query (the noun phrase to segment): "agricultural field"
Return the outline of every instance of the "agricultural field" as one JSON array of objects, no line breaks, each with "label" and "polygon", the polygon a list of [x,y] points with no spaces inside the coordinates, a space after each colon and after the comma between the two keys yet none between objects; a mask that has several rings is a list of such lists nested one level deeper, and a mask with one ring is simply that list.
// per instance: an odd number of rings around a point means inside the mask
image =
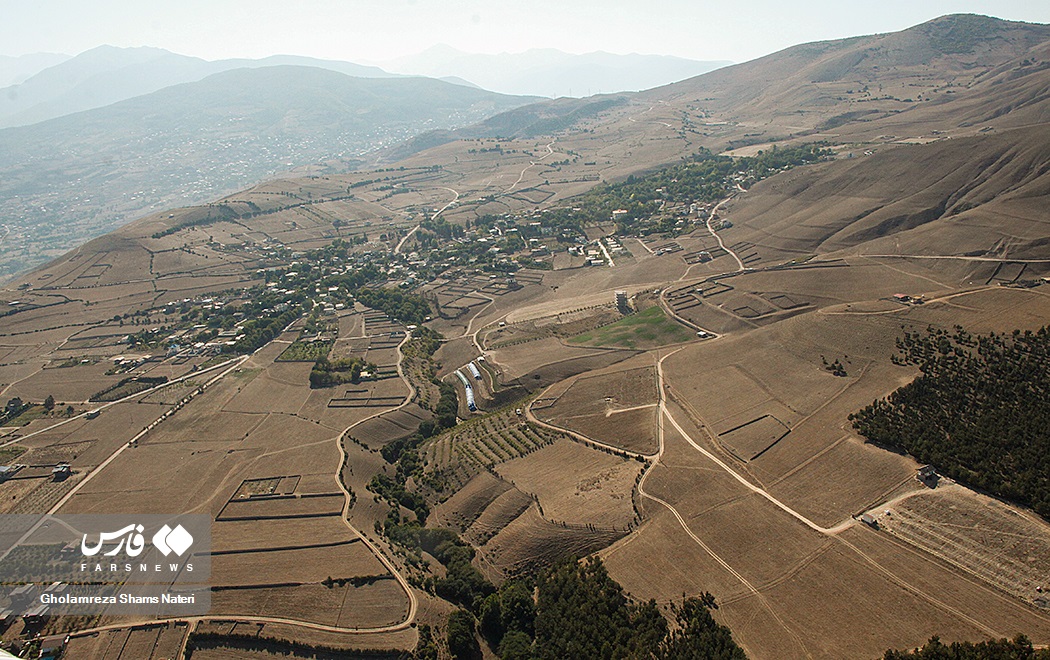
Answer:
[{"label": "agricultural field", "polygon": [[637,367],[629,369],[576,377],[567,389],[559,388],[555,396],[550,389],[534,402],[531,411],[545,422],[570,430],[609,446],[643,454],[654,454],[658,447],[656,432],[658,394],[655,370],[650,367]]},{"label": "agricultural field", "polygon": [[288,362],[313,362],[327,357],[331,351],[333,346],[332,342],[316,341],[296,341],[290,345],[277,359],[277,361]]},{"label": "agricultural field", "polygon": [[665,345],[689,341],[695,337],[693,332],[667,316],[660,306],[653,306],[606,326],[574,336],[568,341],[573,344],[600,347],[611,346],[632,349],[649,349]]},{"label": "agricultural field", "polygon": [[644,467],[637,461],[596,451],[582,444],[566,439],[562,439],[527,456],[503,463],[496,467],[496,473],[517,489],[534,496],[542,515],[551,522],[586,525],[613,530],[626,528],[635,522],[632,494],[636,478]]},{"label": "agricultural field", "polygon": [[1050,607],[1050,601],[1044,593],[1050,569],[1050,532],[1039,518],[1028,512],[1018,512],[998,500],[978,494],[942,479],[934,489],[915,492],[869,512],[880,529],[977,577],[1022,600],[1044,609]]},{"label": "agricultural field", "polygon": [[514,323],[487,327],[479,337],[483,347],[488,350],[493,350],[549,337],[556,337],[571,340],[575,337],[613,323],[624,317],[614,305],[601,305],[567,312],[552,316],[526,320]]},{"label": "agricultural field", "polygon": [[186,623],[179,623],[156,624],[112,630],[72,639],[66,649],[66,654],[72,657],[97,658],[101,660],[165,660],[175,657],[179,652],[189,628]]},{"label": "agricultural field", "polygon": [[497,464],[529,454],[554,441],[558,434],[528,423],[522,414],[517,413],[522,409],[512,404],[496,412],[464,422],[428,443],[424,449],[423,455],[427,466],[425,480],[440,492],[455,489],[464,476],[490,469]]}]

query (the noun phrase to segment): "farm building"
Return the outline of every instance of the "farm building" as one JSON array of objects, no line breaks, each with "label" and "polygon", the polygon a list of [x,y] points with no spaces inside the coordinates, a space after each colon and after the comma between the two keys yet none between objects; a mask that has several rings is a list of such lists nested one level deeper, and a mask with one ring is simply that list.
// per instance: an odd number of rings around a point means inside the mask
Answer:
[{"label": "farm building", "polygon": [[481,380],[482,376],[477,366],[472,362],[467,365],[475,380]]}]

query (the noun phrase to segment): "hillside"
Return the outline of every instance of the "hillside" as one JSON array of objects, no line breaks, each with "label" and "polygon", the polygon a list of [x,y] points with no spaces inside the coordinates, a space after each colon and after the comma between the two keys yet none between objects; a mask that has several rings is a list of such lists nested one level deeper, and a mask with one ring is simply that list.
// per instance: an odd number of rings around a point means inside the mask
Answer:
[{"label": "hillside", "polygon": [[1030,259],[1046,257],[1047,228],[1044,210],[1050,183],[1050,144],[1043,125],[939,142],[929,144],[893,146],[870,156],[853,157],[790,172],[756,185],[732,207],[737,226],[748,240],[775,254],[791,257],[803,254],[846,252],[866,254],[964,255],[969,257]]},{"label": "hillside", "polygon": [[313,66],[359,77],[393,77],[378,68],[350,63],[295,56],[278,55],[256,60],[234,59],[210,61],[149,47],[123,48],[100,46],[70,58],[58,61],[25,80],[0,90],[0,128],[27,125],[77,112],[101,107],[178,84],[199,81],[210,75],[239,68],[253,68],[281,65]]},{"label": "hillside", "polygon": [[777,143],[822,140],[849,145],[908,143],[974,135],[983,130],[1031,125],[1050,120],[1050,26],[1015,22],[981,16],[950,15],[895,33],[803,44],[749,62],[725,67],[690,79],[637,93],[541,102],[511,111],[450,134],[423,135],[419,140],[401,145],[383,159],[391,162],[455,140],[483,137],[529,137],[553,133],[582,145],[578,152],[612,153],[621,145],[631,145],[630,166],[611,158],[603,176],[617,180],[637,171],[672,162],[702,146],[715,151],[741,149],[733,155],[748,155]]},{"label": "hillside", "polygon": [[423,78],[361,79],[314,68],[285,66],[234,70],[101,108],[29,126],[0,130],[0,213],[11,219],[0,274],[14,272],[43,261],[151,209],[203,201],[294,167],[331,160],[336,167],[345,167],[370,150],[405,139],[424,130],[465,125],[530,101]]},{"label": "hillside", "polygon": [[5,87],[23,82],[34,75],[47,68],[68,60],[71,56],[55,53],[34,53],[16,57],[0,55],[0,87]]},{"label": "hillside", "polygon": [[673,85],[649,91],[640,98],[682,107],[692,102],[696,108],[723,121],[738,122],[751,128],[750,137],[778,138],[806,130],[831,130],[855,120],[867,121],[896,114],[961,93],[1004,64],[1027,55],[1028,51],[1050,39],[1050,26],[1011,22],[982,16],[956,15],[942,17],[900,32],[799,45],[750,62],[726,68]]}]

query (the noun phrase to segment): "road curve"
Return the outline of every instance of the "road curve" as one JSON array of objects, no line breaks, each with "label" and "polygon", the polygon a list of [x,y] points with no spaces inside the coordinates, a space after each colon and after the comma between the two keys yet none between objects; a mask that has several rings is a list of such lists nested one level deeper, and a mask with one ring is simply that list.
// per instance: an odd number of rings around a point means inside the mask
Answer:
[{"label": "road curve", "polygon": [[[441,189],[454,193],[453,199],[447,203],[433,215],[431,219],[435,219],[441,215],[446,210],[452,206],[458,200],[460,196],[459,192],[453,189],[445,187],[441,187]],[[419,229],[420,225],[415,225],[398,243],[393,250],[394,254],[399,254],[407,240]]]}]

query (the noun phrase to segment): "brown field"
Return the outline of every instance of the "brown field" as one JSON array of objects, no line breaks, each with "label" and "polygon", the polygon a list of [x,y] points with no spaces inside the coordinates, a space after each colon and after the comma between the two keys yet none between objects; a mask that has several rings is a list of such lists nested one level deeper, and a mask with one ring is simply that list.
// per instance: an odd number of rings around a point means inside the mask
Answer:
[{"label": "brown field", "polygon": [[502,530],[534,504],[533,497],[512,486],[487,504],[485,508],[464,531],[463,536],[469,542],[477,546],[482,545]]},{"label": "brown field", "polygon": [[648,454],[655,453],[657,449],[656,426],[656,402],[655,371],[650,367],[641,367],[576,378],[567,389],[548,390],[533,409],[544,421],[576,432],[602,443],[627,450]]},{"label": "brown field", "polygon": [[[210,584],[217,587],[240,586],[256,586],[290,582],[303,583],[320,583],[328,577],[336,578],[385,575],[387,571],[366,546],[358,540],[344,542],[333,539],[322,546],[243,552],[232,554],[213,555]],[[288,546],[298,543],[295,539],[287,539]]]},{"label": "brown field", "polygon": [[158,624],[104,632],[89,636],[75,638],[70,641],[65,652],[68,657],[78,657],[102,660],[168,660],[177,656],[188,628],[186,623]]},{"label": "brown field", "polygon": [[297,413],[309,397],[308,378],[312,363],[275,363],[258,376],[244,386],[242,390],[226,404],[225,409],[231,412],[266,413],[276,412]]},{"label": "brown field", "polygon": [[361,586],[350,585],[328,587],[318,584],[291,587],[259,588],[217,591],[212,595],[212,616],[263,612],[273,616],[309,621],[331,626],[368,628],[394,624],[403,620],[408,608],[407,598],[396,580],[387,577]]},{"label": "brown field", "polygon": [[[388,633],[359,633],[348,635],[273,623],[203,621],[196,627],[195,632],[225,635],[232,634],[258,636],[266,639],[287,640],[308,645],[320,645],[331,648],[352,650],[363,649],[389,649],[393,652],[411,650],[416,645],[417,633],[412,629]],[[212,647],[208,647],[194,651],[192,658],[219,659],[234,658],[238,660],[271,660],[275,658],[285,658],[302,657],[300,652],[285,653],[272,649],[261,651],[233,640],[229,640]],[[335,660],[346,656],[338,651],[333,654],[318,651],[313,653],[317,660]],[[363,658],[389,658],[389,655],[374,656],[354,655]]]},{"label": "brown field", "polygon": [[[414,433],[415,429],[402,426],[382,417],[377,417],[354,427],[350,436],[371,448],[381,447],[395,440]],[[372,412],[382,409],[378,408]]]},{"label": "brown field", "polygon": [[77,402],[86,401],[89,397],[124,378],[127,375],[116,375],[108,376],[104,373],[113,366],[112,362],[103,360],[97,363],[60,368],[52,367],[43,369],[29,378],[18,383],[5,396],[18,396],[28,401],[41,402],[49,395],[54,396],[56,402]]},{"label": "brown field", "polygon": [[[813,532],[754,495],[741,496],[742,487],[716,472],[703,488],[683,490],[679,484],[704,469],[703,458],[680,447],[680,441],[673,440],[663,462],[680,467],[655,469],[645,489],[673,504],[691,528],[706,544],[706,549],[682,533],[680,524],[659,505],[654,505],[655,517],[634,534],[603,552],[612,575],[638,598],[710,591],[719,599],[721,616],[733,629],[735,638],[752,654],[763,658],[780,654],[825,657],[876,657],[881,650],[876,645],[906,647],[922,642],[934,630],[945,630],[945,638],[968,638],[993,631],[1009,636],[1023,617],[1025,629],[1050,631],[1050,616],[1041,623],[1035,612],[1017,603],[1007,615],[1015,623],[999,625],[982,618],[983,606],[977,594],[990,588],[973,583],[950,596],[943,590],[960,588],[960,579],[918,553],[902,555],[862,528],[846,531],[841,538],[873,540],[882,556]],[[875,642],[834,634],[862,624],[877,611],[887,633]],[[912,566],[925,573],[922,585],[910,586]],[[715,555],[740,574],[732,575],[714,560]],[[982,629],[974,626],[973,620],[990,622]],[[899,602],[899,607],[886,609],[889,602]],[[814,607],[800,607],[800,603],[814,603]]]},{"label": "brown field", "polygon": [[621,532],[591,530],[584,526],[565,526],[547,521],[533,507],[510,523],[484,545],[479,548],[475,563],[490,579],[499,579],[528,572],[566,557],[588,554],[608,545],[625,534]]},{"label": "brown field", "polygon": [[308,541],[329,542],[347,538],[347,528],[335,517],[308,518],[273,521],[226,521],[212,526],[212,547],[218,551],[232,551],[277,548],[304,543]]},{"label": "brown field", "polygon": [[786,436],[791,429],[773,415],[764,414],[719,435],[719,441],[725,445],[733,455],[746,461],[750,461],[760,455]]},{"label": "brown field", "polygon": [[558,522],[585,525],[589,523],[604,528],[625,529],[634,519],[631,495],[635,477],[643,468],[639,462],[603,453],[571,440],[561,439],[524,457],[501,464],[496,468],[497,473],[520,490],[536,496],[545,518]]},{"label": "brown field", "polygon": [[248,500],[230,500],[217,517],[216,521],[235,521],[334,516],[341,513],[345,497],[337,491],[329,494],[305,496],[293,496],[262,498],[255,498]]},{"label": "brown field", "polygon": [[[623,243],[632,250],[611,267],[519,272],[520,290],[468,268],[423,285],[449,316],[429,324],[449,338],[437,354],[445,375],[477,356],[476,335],[505,391],[543,393],[534,410],[551,422],[618,447],[656,456],[638,491],[633,484],[643,464],[590,449],[506,414],[478,415],[424,444],[423,492],[433,506],[432,524],[452,525],[478,546],[477,565],[493,579],[535,570],[562,556],[601,551],[612,575],[635,597],[667,603],[709,590],[720,602],[716,613],[753,658],[876,658],[889,647],[912,648],[935,634],[947,641],[1028,634],[1037,644],[1050,643],[1050,615],[1032,605],[1050,565],[1047,523],[952,485],[928,492],[914,481],[915,461],[865,444],[852,430],[846,415],[914,378],[916,371],[889,363],[901,330],[962,325],[974,333],[1039,328],[1050,319],[1046,285],[1023,291],[998,286],[1050,274],[1046,251],[1046,73],[1020,59],[1046,60],[1045,35],[1035,50],[1016,24],[982,43],[979,57],[947,52],[926,63],[925,28],[786,53],[629,97],[552,135],[504,140],[499,153],[478,153],[476,140],[456,140],[419,153],[405,146],[387,152],[386,175],[412,189],[393,197],[373,184],[354,188],[355,198],[284,209],[290,200],[322,199],[376,174],[366,171],[267,182],[226,200],[241,211],[251,202],[270,212],[242,222],[219,222],[155,239],[149,236],[172,223],[160,212],[104,236],[25,276],[1,297],[54,305],[4,316],[0,329],[0,396],[83,400],[116,378],[104,376],[106,358],[121,352],[112,318],[170,299],[243,286],[264,263],[249,245],[273,239],[296,252],[368,229],[372,242],[354,250],[390,250],[377,233],[401,235],[457,191],[462,199],[442,216],[461,225],[479,216],[569,206],[575,193],[680,160],[700,146],[742,154],[810,139],[828,140],[844,157],[746,183],[717,214],[733,223],[718,233],[747,269],[701,229]],[[358,497],[350,521],[371,537],[388,510],[365,493],[370,477],[389,468],[377,452],[347,439],[343,467],[337,442],[343,430],[389,408],[406,390],[398,378],[365,386],[367,407],[330,407],[346,390],[309,391],[308,366],[271,364],[297,333],[287,333],[130,447],[126,441],[172,406],[181,387],[106,409],[99,418],[50,429],[53,419],[2,432],[25,437],[26,461],[72,460],[77,474],[63,484],[0,484],[0,497],[14,496],[12,510],[45,510],[71,489],[85,483],[63,510],[89,512],[186,510],[218,515],[224,509],[325,517],[216,523],[216,548],[268,551],[219,556],[216,573],[231,584],[281,574],[316,582],[341,567],[363,578],[379,561],[360,552],[364,543],[298,550],[278,549],[289,537],[304,546],[353,537],[338,516],[344,497],[263,499],[243,495],[335,492],[337,473]],[[217,591],[216,613],[285,616],[335,625],[368,626],[400,622],[409,608],[396,581]],[[616,289],[660,294],[664,310],[721,336],[688,344],[662,362],[667,419],[657,420],[654,361],[664,354],[567,346],[557,336],[605,319],[612,295]],[[393,367],[398,327],[380,314],[361,311],[341,317],[339,350]],[[156,659],[182,632],[171,629],[108,632],[73,643],[85,657]],[[352,438],[373,449],[415,429],[423,411],[407,408],[353,427]],[[416,631],[360,638],[267,623],[263,635],[409,649]],[[418,623],[444,622],[450,606],[425,596]],[[254,649],[217,647],[198,652],[200,658],[266,657]],[[150,375],[183,374],[192,363],[147,363]],[[925,296],[926,305],[910,306],[886,300],[896,292]],[[866,510],[880,518],[878,531],[850,518]],[[258,624],[228,622],[228,632],[259,632]],[[95,364],[56,369],[67,358],[100,359]],[[857,80],[878,81],[879,97],[858,90]],[[91,467],[127,448],[85,485]],[[615,229],[603,223],[585,228],[592,239]],[[848,373],[836,377],[824,366],[838,359]],[[476,389],[482,398],[499,388],[487,380]],[[712,251],[713,261],[698,264],[697,250]],[[202,209],[174,210],[184,221]],[[853,120],[860,102],[873,112]],[[294,487],[276,476],[301,475]]]},{"label": "brown field", "polygon": [[878,522],[879,528],[979,578],[1020,599],[1045,609],[1049,605],[1042,591],[1046,589],[1046,578],[1050,573],[1050,531],[1044,521],[1025,511],[1019,511],[995,499],[978,494],[942,479],[935,490],[923,489],[870,512]]},{"label": "brown field", "polygon": [[481,515],[490,504],[511,488],[510,484],[493,476],[487,472],[480,472],[440,505],[434,508],[428,520],[436,527],[447,527],[464,531]]},{"label": "brown field", "polygon": [[564,417],[551,420],[557,426],[571,430],[602,443],[625,450],[650,455],[656,453],[658,446],[656,434],[657,410],[655,403],[646,406],[622,410],[610,410],[605,413]]}]

